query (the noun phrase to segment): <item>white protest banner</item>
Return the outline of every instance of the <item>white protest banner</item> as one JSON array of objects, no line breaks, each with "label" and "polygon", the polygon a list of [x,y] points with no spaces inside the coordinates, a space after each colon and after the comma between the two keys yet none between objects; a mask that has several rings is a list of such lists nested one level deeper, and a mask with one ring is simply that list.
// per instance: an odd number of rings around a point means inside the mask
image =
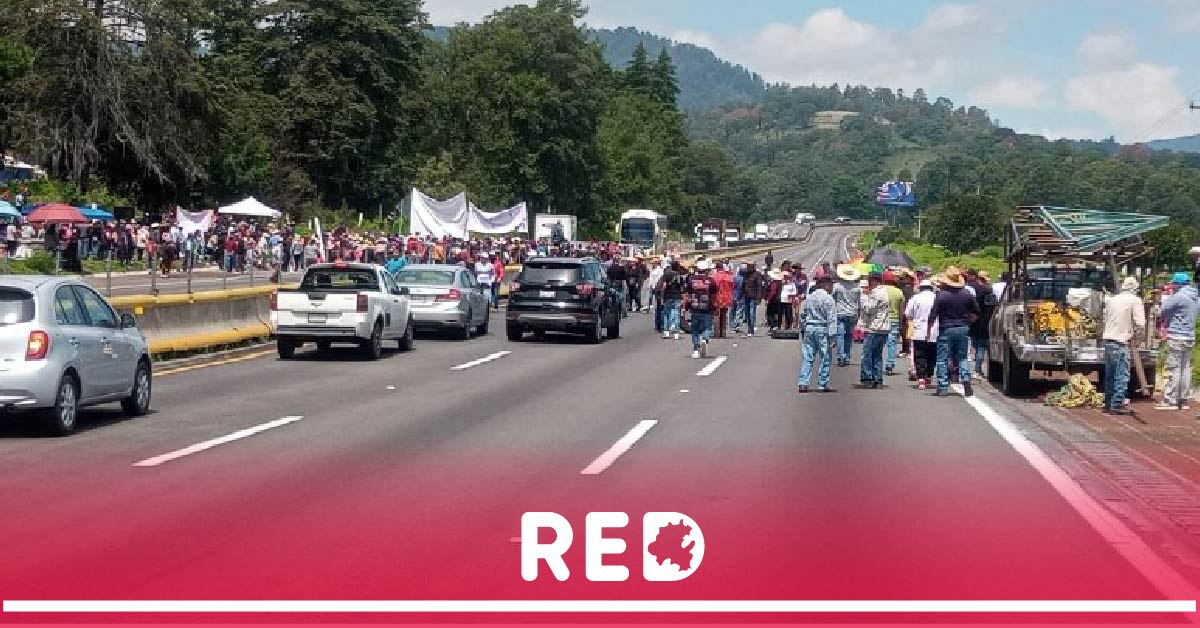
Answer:
[{"label": "white protest banner", "polygon": [[194,232],[207,233],[213,226],[214,213],[211,209],[197,212],[190,212],[177,207],[176,210],[175,222],[180,228],[185,236],[189,235]]},{"label": "white protest banner", "polygon": [[513,207],[495,212],[486,212],[479,209],[472,203],[470,207],[468,222],[468,229],[472,232],[490,234],[504,234],[518,232],[529,233],[527,210],[526,203],[522,202]]},{"label": "white protest banner", "polygon": [[439,238],[445,236],[460,238],[468,238],[468,221],[469,209],[466,194],[462,193],[445,201],[438,201],[413,188],[410,212],[410,232],[414,234],[429,235]]}]

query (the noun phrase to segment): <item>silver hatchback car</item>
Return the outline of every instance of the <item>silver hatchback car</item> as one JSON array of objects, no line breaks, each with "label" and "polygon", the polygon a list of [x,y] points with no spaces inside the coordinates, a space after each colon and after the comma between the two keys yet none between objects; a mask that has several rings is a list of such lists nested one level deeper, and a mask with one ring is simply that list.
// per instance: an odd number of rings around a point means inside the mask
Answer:
[{"label": "silver hatchback car", "polygon": [[398,285],[410,289],[410,308],[416,328],[449,328],[455,330],[460,339],[470,339],[477,330],[480,335],[487,335],[489,326],[490,304],[482,286],[478,283],[472,272],[462,266],[431,264],[408,265],[394,276]]},{"label": "silver hatchback car", "polygon": [[37,276],[2,276],[0,280],[0,407],[4,412],[35,411],[40,414],[47,429],[55,435],[68,435],[76,429],[80,407],[119,401],[126,413],[136,416],[147,414],[150,407],[152,369],[147,344],[131,314],[119,315],[103,297],[83,282],[72,278]]}]

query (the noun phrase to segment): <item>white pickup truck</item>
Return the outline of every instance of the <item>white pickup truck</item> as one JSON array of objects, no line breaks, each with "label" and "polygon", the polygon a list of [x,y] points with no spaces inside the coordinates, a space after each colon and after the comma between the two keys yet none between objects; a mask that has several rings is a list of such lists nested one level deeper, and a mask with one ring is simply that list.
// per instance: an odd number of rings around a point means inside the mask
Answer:
[{"label": "white pickup truck", "polygon": [[280,290],[272,296],[270,317],[275,330],[278,353],[281,359],[291,359],[297,348],[308,342],[315,342],[319,351],[326,351],[333,342],[357,344],[368,359],[378,359],[382,353],[382,342],[395,339],[403,352],[413,348],[413,324],[407,287],[400,287],[383,267],[370,264],[340,262],[314,265],[307,270],[298,288]]}]

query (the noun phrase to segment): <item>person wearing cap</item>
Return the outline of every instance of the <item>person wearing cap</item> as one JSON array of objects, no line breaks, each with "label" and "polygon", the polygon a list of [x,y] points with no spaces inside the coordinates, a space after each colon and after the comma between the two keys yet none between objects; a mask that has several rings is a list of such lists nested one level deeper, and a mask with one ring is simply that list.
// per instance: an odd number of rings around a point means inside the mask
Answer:
[{"label": "person wearing cap", "polygon": [[921,280],[918,292],[909,299],[905,309],[905,316],[912,324],[912,345],[913,361],[918,390],[926,390],[933,376],[936,359],[937,324],[929,325],[929,317],[936,297],[933,281],[927,278]]},{"label": "person wearing cap", "polygon": [[1166,323],[1167,354],[1166,361],[1166,380],[1164,385],[1162,402],[1155,408],[1161,410],[1190,409],[1189,402],[1191,394],[1192,354],[1195,344],[1196,317],[1200,302],[1200,295],[1191,282],[1191,278],[1187,272],[1176,272],[1172,277],[1171,283],[1176,291],[1161,304],[1161,317]]},{"label": "person wearing cap", "polygon": [[743,277],[742,285],[741,310],[740,314],[744,317],[747,327],[746,338],[753,337],[756,329],[757,305],[763,293],[762,286],[762,276],[757,270],[754,262],[748,262]]},{"label": "person wearing cap", "polygon": [[956,367],[964,390],[964,396],[972,396],[970,361],[968,355],[970,326],[980,315],[978,303],[974,295],[966,289],[965,277],[956,266],[948,266],[939,281],[942,290],[937,293],[926,324],[926,337],[932,334],[934,324],[938,325],[936,375],[938,396],[948,396],[951,364]]},{"label": "person wearing cap", "polygon": [[693,346],[692,359],[707,357],[707,348],[712,327],[712,318],[718,295],[718,285],[709,274],[713,264],[708,259],[701,259],[696,263],[695,270],[688,278],[684,294],[684,305],[691,313],[691,331]]},{"label": "person wearing cap", "polygon": [[1146,321],[1143,301],[1137,293],[1141,285],[1135,277],[1128,277],[1122,282],[1120,293],[1107,299],[1105,304],[1103,337],[1105,353],[1104,390],[1105,412],[1109,414],[1122,415],[1133,414],[1125,406],[1130,376],[1130,342],[1144,333]]},{"label": "person wearing cap", "polygon": [[863,388],[878,389],[883,387],[883,355],[892,326],[891,308],[888,293],[883,284],[883,274],[877,270],[868,275],[866,289],[861,296],[860,317],[859,325],[866,331],[861,362],[860,377]]},{"label": "person wearing cap", "polygon": [[1194,246],[1189,249],[1188,253],[1193,261],[1193,281],[1200,281],[1200,246]]},{"label": "person wearing cap", "polygon": [[824,275],[816,279],[814,291],[804,302],[800,315],[800,327],[803,333],[803,347],[802,362],[798,380],[798,391],[803,394],[808,392],[815,361],[820,360],[818,375],[818,391],[823,393],[834,392],[830,387],[831,352],[834,334],[837,328],[837,307],[830,293],[833,281],[830,275]]},{"label": "person wearing cap", "polygon": [[769,280],[767,284],[765,293],[766,307],[766,316],[769,332],[773,332],[779,328],[782,317],[780,311],[780,301],[785,275],[783,271],[776,269],[767,271],[767,276]]},{"label": "person wearing cap", "polygon": [[896,359],[901,343],[901,327],[905,302],[905,297],[899,286],[899,279],[896,273],[891,270],[885,270],[882,276],[884,289],[887,293],[890,310],[890,329],[886,344],[885,367],[885,374],[889,376],[895,375],[895,367]]}]

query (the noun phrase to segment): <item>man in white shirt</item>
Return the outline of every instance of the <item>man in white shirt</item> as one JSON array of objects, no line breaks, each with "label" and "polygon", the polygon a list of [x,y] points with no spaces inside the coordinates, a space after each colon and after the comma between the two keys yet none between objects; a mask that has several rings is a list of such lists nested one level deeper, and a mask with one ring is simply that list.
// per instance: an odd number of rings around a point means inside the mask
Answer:
[{"label": "man in white shirt", "polygon": [[905,318],[911,322],[914,363],[919,390],[927,390],[936,362],[938,326],[936,320],[933,325],[929,325],[929,316],[936,298],[933,282],[926,277],[919,285],[919,292],[910,298],[904,312]]},{"label": "man in white shirt", "polygon": [[1108,299],[1105,304],[1103,337],[1105,353],[1105,366],[1104,397],[1106,414],[1128,415],[1133,413],[1124,407],[1130,376],[1131,355],[1130,346],[1132,340],[1141,337],[1145,330],[1146,322],[1144,305],[1138,293],[1140,285],[1135,277],[1127,277],[1121,285],[1121,293]]}]

